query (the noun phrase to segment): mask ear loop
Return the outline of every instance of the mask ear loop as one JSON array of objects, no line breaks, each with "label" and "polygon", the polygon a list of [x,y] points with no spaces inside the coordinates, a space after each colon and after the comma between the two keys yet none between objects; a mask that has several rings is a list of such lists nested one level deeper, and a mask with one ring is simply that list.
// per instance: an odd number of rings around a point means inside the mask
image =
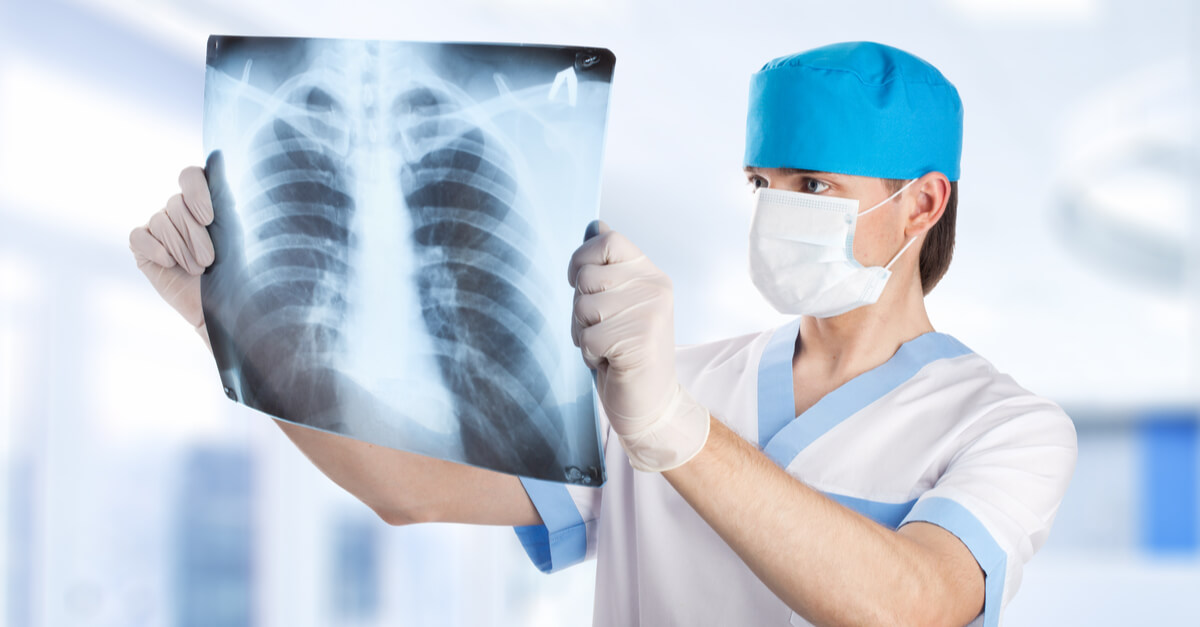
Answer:
[{"label": "mask ear loop", "polygon": [[884,266],[885,270],[890,271],[890,268],[895,262],[911,245],[915,240],[917,236],[911,238],[893,258],[893,259]]},{"label": "mask ear loop", "polygon": [[857,214],[859,216],[864,215],[882,206],[890,201],[919,179],[914,178],[907,183],[902,187],[887,198],[872,207]]},{"label": "mask ear loop", "polygon": [[[894,198],[918,180],[916,177],[907,183],[887,198],[870,208],[856,215],[860,216],[864,215],[882,206]],[[900,250],[883,268],[890,272],[890,268],[911,245],[915,240],[917,236],[913,236]]]}]

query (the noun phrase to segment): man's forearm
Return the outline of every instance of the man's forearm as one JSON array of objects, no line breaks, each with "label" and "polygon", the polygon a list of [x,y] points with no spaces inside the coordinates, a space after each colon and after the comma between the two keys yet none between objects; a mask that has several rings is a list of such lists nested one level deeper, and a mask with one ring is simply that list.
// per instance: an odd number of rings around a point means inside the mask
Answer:
[{"label": "man's forearm", "polygon": [[331,480],[364,503],[391,525],[401,525],[424,522],[448,522],[510,526],[540,524],[541,519],[517,476],[382,446],[340,435],[293,424],[277,419],[276,423],[309,460]]},{"label": "man's forearm", "polygon": [[367,505],[389,524],[398,525],[423,521],[417,507],[417,494],[402,482],[412,482],[411,472],[401,474],[402,469],[397,467],[400,460],[393,452],[373,444],[275,419],[274,421],[310,462],[335,483]]},{"label": "man's forearm", "polygon": [[662,474],[675,488],[774,593],[798,613],[815,624],[918,624],[928,609],[933,565],[921,545],[852,511],[797,480],[715,418],[711,418],[711,432],[706,445],[690,462]]}]

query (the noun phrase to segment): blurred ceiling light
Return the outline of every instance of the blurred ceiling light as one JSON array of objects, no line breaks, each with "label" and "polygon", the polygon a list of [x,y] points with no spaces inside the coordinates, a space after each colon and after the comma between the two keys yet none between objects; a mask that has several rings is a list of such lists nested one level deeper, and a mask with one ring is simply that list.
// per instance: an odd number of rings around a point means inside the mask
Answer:
[{"label": "blurred ceiling light", "polygon": [[1193,201],[1190,142],[1194,121],[1188,111],[1193,105],[1188,89],[1186,60],[1179,58],[1159,63],[1119,77],[1069,111],[1063,131],[1064,154],[1056,177],[1058,201],[1053,220],[1058,234],[1085,263],[1101,272],[1182,293],[1189,256],[1188,243],[1190,222],[1186,207]]},{"label": "blurred ceiling light", "polygon": [[973,19],[993,21],[998,19],[1003,20],[1036,22],[1085,20],[1097,16],[1098,0],[945,0],[947,5],[969,18]]}]

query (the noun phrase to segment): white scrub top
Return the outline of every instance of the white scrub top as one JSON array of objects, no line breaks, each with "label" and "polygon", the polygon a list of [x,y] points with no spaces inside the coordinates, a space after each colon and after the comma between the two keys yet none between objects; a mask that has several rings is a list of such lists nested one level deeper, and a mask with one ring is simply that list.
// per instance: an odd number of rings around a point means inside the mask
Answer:
[{"label": "white scrub top", "polygon": [[[950,335],[932,331],[905,342],[889,360],[838,387],[799,416],[794,416],[792,358],[801,318],[759,333],[676,348],[679,382],[717,418],[800,481],[891,530],[911,521],[927,521],[945,528],[964,542],[986,575],[984,610],[970,625],[995,627],[1019,586],[1023,566],[1044,543],[1073,472],[1078,450],[1073,422],[1057,404],[1030,393]],[[660,474],[633,470],[601,407],[598,411],[608,478],[599,488],[520,478],[545,524],[513,527],[533,563],[545,573],[556,572],[587,559],[598,559],[593,620],[595,627],[690,625],[811,625],[773,594]],[[795,568],[807,568],[800,555]]]}]

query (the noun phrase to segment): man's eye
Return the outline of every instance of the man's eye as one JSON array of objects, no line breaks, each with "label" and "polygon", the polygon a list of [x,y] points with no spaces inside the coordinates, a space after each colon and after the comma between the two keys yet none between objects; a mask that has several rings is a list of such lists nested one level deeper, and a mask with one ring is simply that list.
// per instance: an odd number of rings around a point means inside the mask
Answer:
[{"label": "man's eye", "polygon": [[807,193],[818,194],[828,189],[829,185],[816,179],[809,178],[805,180],[805,190]]},{"label": "man's eye", "polygon": [[767,186],[764,180],[758,177],[753,177],[748,179],[747,183],[754,191]]}]

